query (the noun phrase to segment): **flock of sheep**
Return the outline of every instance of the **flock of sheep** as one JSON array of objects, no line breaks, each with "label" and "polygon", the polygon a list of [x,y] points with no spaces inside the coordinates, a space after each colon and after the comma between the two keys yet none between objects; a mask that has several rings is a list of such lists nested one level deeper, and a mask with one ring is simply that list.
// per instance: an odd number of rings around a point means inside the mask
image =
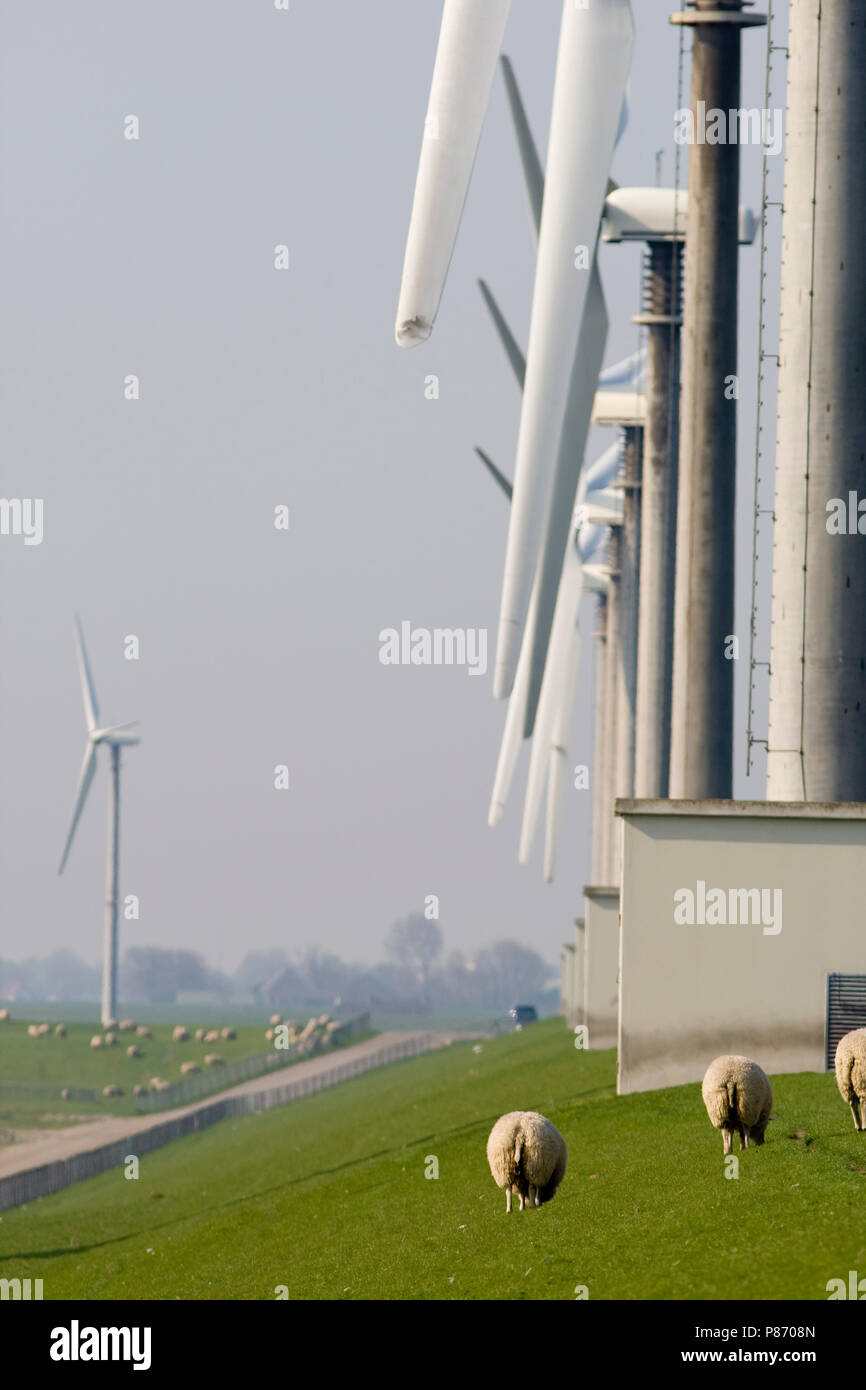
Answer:
[{"label": "flock of sheep", "polygon": [[[286,1031],[286,1040],[297,1056],[308,1056],[333,1045],[336,1032],[342,1024],[326,1013],[309,1019],[305,1026],[290,1018],[281,1022],[280,1014],[272,1014],[265,1036],[268,1043],[273,1043],[276,1028],[281,1025]],[[103,1031],[91,1037],[90,1047],[95,1050],[118,1046],[120,1033],[133,1034],[140,1040],[151,1040],[153,1035],[149,1027],[136,1024],[135,1019],[127,1018],[119,1021],[109,1020]],[[205,1044],[237,1040],[237,1031],[233,1028],[195,1029],[194,1036],[184,1024],[173,1027],[172,1038],[175,1043],[189,1042],[192,1036]],[[183,1061],[180,1069],[183,1077],[200,1073],[203,1069],[224,1066],[224,1058],[216,1052],[204,1055],[202,1064],[193,1060]],[[155,1075],[147,1085],[135,1084],[132,1094],[139,1096],[151,1091],[166,1091],[174,1083]],[[39,1039],[53,1032],[50,1023],[28,1024],[28,1035]],[[103,1088],[103,1098],[110,1099],[122,1097],[125,1092],[119,1085],[109,1084]],[[125,1049],[129,1059],[141,1059],[143,1054],[137,1043],[130,1042]],[[64,1023],[58,1023],[53,1030],[56,1037],[65,1038],[68,1032]],[[10,1020],[9,1009],[4,1007],[0,1011],[0,1022]],[[67,1086],[61,1092],[62,1099],[69,1099],[72,1093]]]},{"label": "flock of sheep", "polygon": [[270,1016],[269,1025],[265,1035],[268,1042],[274,1042],[277,1027],[284,1028],[286,1041],[298,1056],[310,1056],[322,1048],[332,1046],[335,1031],[341,1027],[340,1021],[332,1019],[326,1012],[317,1017],[311,1017],[303,1027],[294,1019],[281,1019],[279,1012]]},{"label": "flock of sheep", "polygon": [[[90,1040],[91,1049],[96,1050],[118,1046],[120,1033],[133,1034],[140,1040],[151,1040],[153,1036],[151,1028],[137,1024],[131,1017],[119,1021],[109,1020],[102,1033],[93,1035]],[[237,1031],[229,1026],[218,1029],[197,1028],[194,1035],[197,1041],[209,1043],[220,1041],[232,1041],[237,1039]],[[133,1087],[133,1095],[142,1095],[149,1091],[165,1091],[172,1083],[156,1075],[146,1086],[138,1084]],[[52,1033],[51,1024],[28,1024],[27,1034],[36,1039]],[[173,1027],[172,1037],[175,1042],[187,1042],[193,1035],[183,1024]],[[125,1091],[113,1082],[103,1088],[103,1097],[109,1099],[122,1097]],[[191,1060],[181,1063],[182,1076],[200,1073],[203,1067],[197,1062]],[[223,1059],[218,1053],[205,1054],[203,1061],[205,1067],[223,1066]],[[140,1059],[144,1056],[137,1043],[130,1043],[125,1049],[127,1058]],[[65,1039],[68,1030],[62,1022],[53,1027],[55,1036]],[[8,1007],[0,1010],[0,1023],[10,1018]],[[72,1092],[67,1086],[61,1092],[62,1099],[70,1099]]]},{"label": "flock of sheep", "polygon": [[[487,1157],[495,1183],[506,1192],[506,1213],[512,1211],[512,1193],[518,1196],[520,1209],[540,1206],[553,1198],[566,1170],[567,1150],[563,1136],[547,1118],[536,1112],[514,1111],[502,1116],[493,1127],[487,1142]],[[722,1132],[724,1156],[731,1153],[734,1133],[739,1135],[741,1149],[764,1144],[766,1127],[771,1118],[772,1092],[767,1074],[753,1059],[736,1055],[721,1055],[710,1064],[702,1081],[702,1096],[711,1124]],[[844,1034],[835,1052],[835,1075],[841,1097],[850,1106],[856,1131],[866,1131],[866,1027]]]}]

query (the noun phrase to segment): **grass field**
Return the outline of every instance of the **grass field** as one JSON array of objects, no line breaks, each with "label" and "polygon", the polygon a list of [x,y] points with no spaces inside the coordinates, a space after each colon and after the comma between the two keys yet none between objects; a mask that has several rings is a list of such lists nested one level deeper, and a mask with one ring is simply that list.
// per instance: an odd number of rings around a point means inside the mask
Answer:
[{"label": "grass field", "polygon": [[[97,1023],[67,1023],[67,1037],[58,1039],[53,1032],[37,1040],[27,1035],[27,1023],[38,1019],[0,1022],[0,1145],[5,1141],[3,1132],[17,1127],[30,1128],[51,1127],[67,1123],[71,1115],[137,1114],[132,1089],[135,1084],[147,1084],[154,1075],[171,1082],[181,1081],[181,1062],[194,1061],[203,1067],[205,1054],[218,1054],[227,1063],[269,1051],[264,1026],[237,1026],[237,1039],[209,1043],[197,1042],[193,1036],[186,1042],[174,1042],[171,1024],[152,1024],[153,1039],[140,1039],[133,1033],[119,1033],[116,1046],[91,1049],[90,1038],[102,1031]],[[65,1085],[95,1090],[100,1097],[96,1102],[60,1100],[60,1091]],[[2,1084],[10,1082],[57,1088],[31,1097]],[[123,1098],[109,1099],[101,1097],[102,1089],[113,1082],[124,1090]],[[127,1058],[125,1049],[133,1042],[143,1054],[140,1059]],[[193,1032],[199,1026],[217,1026],[193,1020],[187,1023]]]},{"label": "grass field", "polygon": [[[697,1084],[618,1099],[614,1092],[614,1053],[577,1053],[561,1022],[553,1020],[483,1044],[480,1054],[468,1043],[390,1067],[280,1109],[220,1125],[143,1158],[137,1182],[117,1170],[1,1216],[0,1276],[43,1278],[45,1299],[272,1299],[281,1284],[291,1299],[574,1299],[577,1285],[587,1286],[589,1299],[708,1298],[827,1299],[826,1281],[866,1267],[866,1135],[857,1134],[829,1074],[774,1077],[775,1116],[766,1145],[741,1155],[737,1181],[724,1177],[721,1136],[708,1123]],[[569,1171],[555,1200],[539,1210],[505,1216],[505,1195],[494,1186],[485,1159],[486,1134],[499,1114],[512,1108],[541,1109],[560,1127],[569,1145]],[[424,1178],[431,1156],[438,1158],[439,1180]]]}]

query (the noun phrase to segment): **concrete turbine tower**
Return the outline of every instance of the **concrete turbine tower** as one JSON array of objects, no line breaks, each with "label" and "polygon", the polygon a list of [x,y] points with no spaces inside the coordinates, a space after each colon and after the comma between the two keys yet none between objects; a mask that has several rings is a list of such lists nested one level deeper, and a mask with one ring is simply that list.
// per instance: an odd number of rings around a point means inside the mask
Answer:
[{"label": "concrete turbine tower", "polygon": [[740,28],[765,24],[765,16],[743,13],[744,0],[694,0],[692,9],[670,16],[673,23],[692,26],[691,120],[697,136],[690,144],[682,341],[682,383],[677,518],[670,792],[671,798],[730,798],[732,790],[733,666],[727,646],[734,619],[734,514],[736,458],[736,395],[731,388],[737,373],[739,134],[716,144],[706,141],[702,123],[705,112],[721,112],[726,120],[740,109]]},{"label": "concrete turbine tower", "polygon": [[790,15],[780,320],[767,795],[771,801],[866,801],[866,525],[864,443],[864,394],[866,390],[866,260],[863,132],[866,127],[866,24],[861,0],[791,0]]},{"label": "concrete turbine tower", "polygon": [[119,862],[120,779],[121,747],[136,745],[140,740],[126,732],[138,722],[98,728],[99,710],[80,622],[76,617],[76,643],[87,733],[87,742],[77,788],[71,821],[58,872],[63,873],[88,793],[96,772],[97,749],[104,744],[110,751],[110,770],[108,836],[101,1020],[104,1027],[117,1018],[117,925]]}]

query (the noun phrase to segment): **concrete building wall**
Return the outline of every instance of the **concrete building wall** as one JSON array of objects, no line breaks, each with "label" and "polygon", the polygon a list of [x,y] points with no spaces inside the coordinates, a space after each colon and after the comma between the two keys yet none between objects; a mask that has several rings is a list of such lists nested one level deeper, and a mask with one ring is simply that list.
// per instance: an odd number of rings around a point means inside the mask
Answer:
[{"label": "concrete building wall", "polygon": [[[625,826],[621,929],[618,1090],[623,1094],[700,1080],[710,1060],[722,1052],[752,1055],[768,1072],[823,1071],[827,973],[866,973],[866,930],[863,883],[866,872],[866,804],[712,801],[621,801],[616,804]],[[731,894],[731,890],[766,889],[762,900]],[[688,914],[687,888],[695,898],[692,922],[675,920]],[[720,900],[709,896],[712,889],[724,890],[724,925]]]},{"label": "concrete building wall", "polygon": [[576,919],[575,924],[574,940],[563,945],[561,959],[561,1008],[567,1027],[572,1030],[584,1021],[584,919]]},{"label": "concrete building wall", "polygon": [[615,887],[584,887],[584,894],[587,900],[584,937],[584,994],[583,1021],[588,1029],[588,1047],[594,1050],[617,1046],[618,1006],[619,892]]}]

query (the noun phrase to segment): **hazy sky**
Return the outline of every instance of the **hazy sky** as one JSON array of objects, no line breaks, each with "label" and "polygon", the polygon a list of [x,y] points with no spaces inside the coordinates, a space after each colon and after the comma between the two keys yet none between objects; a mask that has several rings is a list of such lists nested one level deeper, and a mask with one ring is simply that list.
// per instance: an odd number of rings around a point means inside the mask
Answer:
[{"label": "hazy sky", "polygon": [[[0,4],[2,495],[45,499],[43,544],[0,535],[0,667],[2,915],[0,954],[14,958],[68,946],[95,963],[101,955],[108,757],[105,753],[63,878],[56,877],[85,740],[71,623],[81,613],[104,720],[141,720],[142,744],[124,754],[121,892],[140,895],[141,920],[121,923],[121,943],[195,948],[228,970],[252,947],[317,945],[356,959],[376,959],[387,927],[437,893],[447,946],[469,950],[514,935],[555,961],[581,905],[589,868],[590,792],[569,790],[556,884],[544,886],[539,865],[516,864],[525,754],[503,825],[491,831],[485,820],[505,709],[490,693],[508,507],[471,452],[478,443],[511,475],[521,399],[474,283],[483,274],[525,346],[535,249],[500,73],[497,77],[454,260],[432,340],[408,353],[394,346],[393,320],[441,8],[437,0],[293,0],[287,14],[267,0],[112,0],[26,4]],[[664,149],[663,182],[672,183],[679,32],[668,23],[671,1],[637,0],[629,122],[612,173],[621,184],[653,184],[655,151]],[[758,279],[758,246],[741,255],[740,463],[736,795],[750,792],[743,778]],[[561,7],[559,0],[514,0],[506,41],[541,150],[545,150]],[[378,633],[407,619],[417,626],[489,629],[488,675],[471,679],[464,668],[381,666]],[[636,349],[640,249],[617,246],[600,253],[611,321],[608,364]],[[763,105],[764,35],[745,32],[743,105]],[[592,669],[585,665],[575,722],[573,762],[592,762]],[[759,206],[760,154],[744,151],[742,201]],[[274,765],[289,765],[291,789],[274,790]],[[274,245],[289,245],[290,270],[274,270]],[[274,530],[274,507],[290,507],[290,531]],[[426,374],[440,376],[440,400],[424,399]],[[140,377],[140,400],[124,400],[124,377]],[[594,431],[590,459],[614,439],[613,432]],[[123,659],[126,635],[139,637],[140,660]],[[139,117],[140,139],[124,139],[126,116]]]}]

